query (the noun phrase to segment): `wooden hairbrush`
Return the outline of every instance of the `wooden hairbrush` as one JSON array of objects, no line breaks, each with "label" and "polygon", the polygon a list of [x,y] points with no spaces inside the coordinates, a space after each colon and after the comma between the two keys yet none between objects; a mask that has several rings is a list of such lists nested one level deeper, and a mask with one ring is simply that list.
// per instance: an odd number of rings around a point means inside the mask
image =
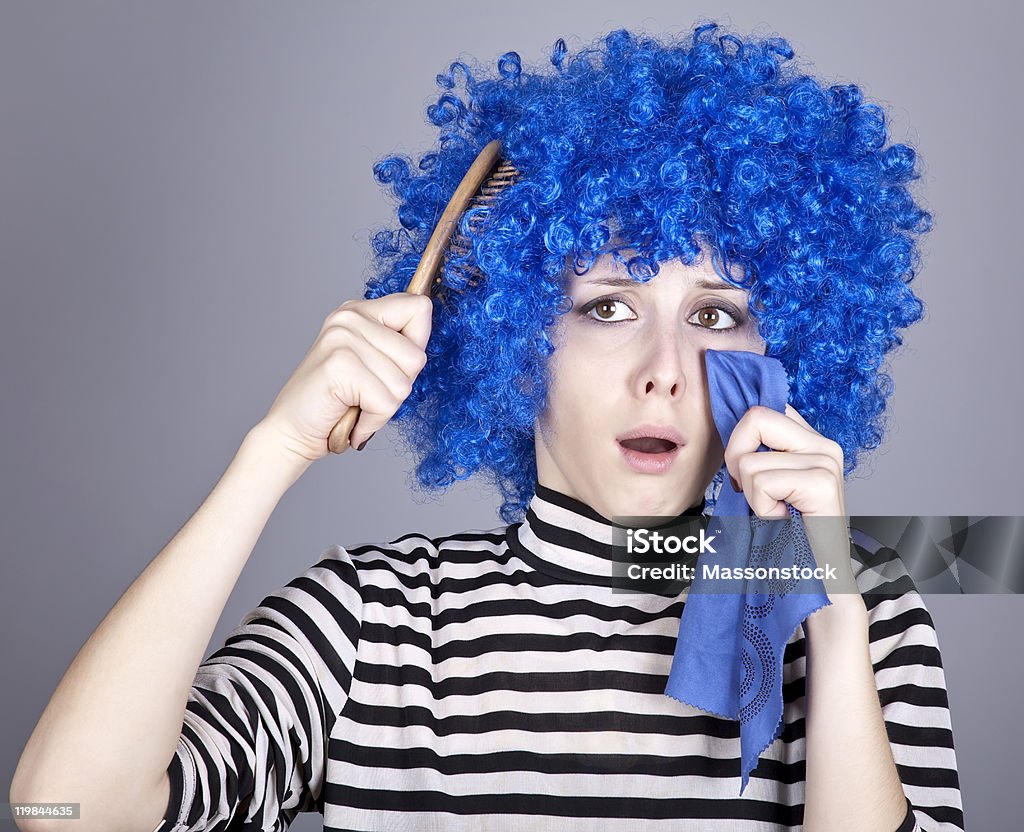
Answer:
[{"label": "wooden hairbrush", "polygon": [[[467,209],[474,208],[485,208],[469,220],[470,228],[475,232],[486,218],[491,204],[499,192],[519,179],[520,173],[510,162],[501,159],[501,140],[493,140],[482,149],[461,181],[441,216],[405,291],[416,294],[428,294],[446,304],[446,292],[455,290],[443,286],[440,274],[443,265],[452,255],[463,256],[470,252],[471,241],[459,231],[459,221]],[[328,437],[329,452],[341,454],[350,446],[350,437],[360,413],[360,408],[354,404],[341,416]],[[476,269],[469,268],[466,275],[468,287],[477,285],[481,277]]]}]

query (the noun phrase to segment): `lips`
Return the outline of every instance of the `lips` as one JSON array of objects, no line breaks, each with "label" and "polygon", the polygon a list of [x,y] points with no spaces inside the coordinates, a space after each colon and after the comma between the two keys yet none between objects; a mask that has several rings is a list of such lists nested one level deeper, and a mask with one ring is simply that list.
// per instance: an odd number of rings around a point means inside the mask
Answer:
[{"label": "lips", "polygon": [[616,438],[625,462],[634,470],[641,473],[663,473],[669,469],[685,443],[681,435],[672,427],[660,425],[642,425]]}]

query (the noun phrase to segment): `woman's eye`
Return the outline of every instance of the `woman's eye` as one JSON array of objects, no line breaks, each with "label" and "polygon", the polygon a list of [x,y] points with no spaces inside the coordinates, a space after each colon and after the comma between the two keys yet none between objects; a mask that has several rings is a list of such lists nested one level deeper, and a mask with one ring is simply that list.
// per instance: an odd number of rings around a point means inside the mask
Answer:
[{"label": "woman's eye", "polygon": [[[587,318],[604,323],[614,323],[636,319],[627,303],[618,298],[608,297],[594,300],[585,306],[580,312]],[[717,331],[725,331],[737,328],[742,322],[740,316],[729,309],[711,304],[698,309],[689,320],[693,324],[705,329]]]},{"label": "woman's eye", "polygon": [[[586,310],[586,314],[593,319],[605,322],[616,322],[629,319],[627,315],[621,313],[629,313],[629,308],[622,301],[610,298],[599,299],[590,304]],[[617,309],[619,313],[619,317],[615,317]]]},{"label": "woman's eye", "polygon": [[691,322],[695,323],[699,326],[709,329],[722,330],[736,327],[739,323],[729,311],[721,307],[713,306],[705,306],[698,310],[691,319]]}]

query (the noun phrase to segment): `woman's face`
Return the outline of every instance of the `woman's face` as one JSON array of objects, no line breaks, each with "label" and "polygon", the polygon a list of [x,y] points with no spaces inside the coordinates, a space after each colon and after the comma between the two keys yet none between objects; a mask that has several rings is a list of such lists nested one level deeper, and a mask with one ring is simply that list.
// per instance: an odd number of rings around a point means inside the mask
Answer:
[{"label": "woman's face", "polygon": [[[637,282],[608,254],[598,260],[586,275],[572,275],[570,294],[574,306],[560,318],[554,336],[556,350],[549,360],[549,390],[547,407],[535,424],[535,444],[539,483],[582,501],[607,518],[632,515],[673,516],[698,503],[723,460],[724,450],[712,418],[704,361],[705,349],[745,350],[764,354],[766,346],[747,307],[747,292],[724,283],[715,272],[709,255],[699,265],[687,266],[678,260],[661,263],[658,275],[643,284]],[[662,431],[674,432],[678,444],[672,452],[649,453],[668,446],[659,441],[648,445],[624,437],[635,432],[648,435]]]}]

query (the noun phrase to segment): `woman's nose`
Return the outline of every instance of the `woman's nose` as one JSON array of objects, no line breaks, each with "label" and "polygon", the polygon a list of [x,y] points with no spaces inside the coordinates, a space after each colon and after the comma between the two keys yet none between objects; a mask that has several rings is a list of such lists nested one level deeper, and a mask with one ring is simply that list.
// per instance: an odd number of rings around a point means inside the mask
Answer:
[{"label": "woman's nose", "polygon": [[642,356],[637,375],[638,393],[639,397],[644,398],[659,396],[676,399],[684,395],[687,385],[687,372],[684,354],[695,349],[694,345],[685,343],[683,337],[672,328],[662,330],[653,334]]}]

